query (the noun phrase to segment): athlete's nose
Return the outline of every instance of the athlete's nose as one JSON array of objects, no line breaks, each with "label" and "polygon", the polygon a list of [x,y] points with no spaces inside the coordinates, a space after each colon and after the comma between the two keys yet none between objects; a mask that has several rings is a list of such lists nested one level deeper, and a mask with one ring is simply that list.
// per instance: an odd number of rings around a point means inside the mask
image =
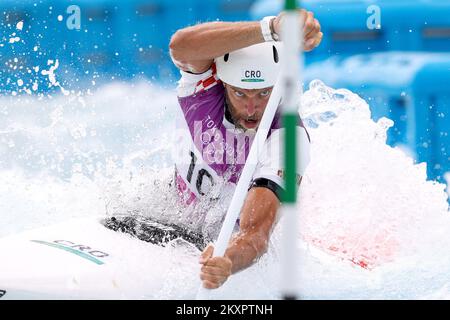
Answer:
[{"label": "athlete's nose", "polygon": [[254,115],[256,112],[256,103],[254,99],[250,98],[249,97],[246,107],[247,111],[247,115],[250,117]]}]

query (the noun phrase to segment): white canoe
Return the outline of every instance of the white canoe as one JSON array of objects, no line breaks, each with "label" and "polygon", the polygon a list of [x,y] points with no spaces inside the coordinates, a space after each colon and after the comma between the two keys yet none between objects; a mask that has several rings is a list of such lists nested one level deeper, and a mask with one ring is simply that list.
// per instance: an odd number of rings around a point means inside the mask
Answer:
[{"label": "white canoe", "polygon": [[199,284],[198,275],[199,266],[197,261],[199,254],[198,249],[184,241],[175,241],[164,247],[145,242],[123,233],[110,230],[101,223],[102,217],[74,220],[53,226],[29,231],[0,239],[0,299],[139,299],[192,298]]}]

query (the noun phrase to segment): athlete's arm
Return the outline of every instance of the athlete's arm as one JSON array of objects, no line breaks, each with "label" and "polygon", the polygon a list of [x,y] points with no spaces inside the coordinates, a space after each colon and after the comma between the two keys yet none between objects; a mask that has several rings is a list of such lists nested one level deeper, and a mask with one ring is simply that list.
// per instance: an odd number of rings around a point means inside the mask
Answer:
[{"label": "athlete's arm", "polygon": [[224,257],[217,257],[211,258],[214,248],[210,245],[203,253],[199,262],[203,264],[200,277],[202,279],[204,287],[211,289],[219,288],[228,278],[232,274],[240,271],[250,266],[258,260],[267,250],[269,239],[275,223],[280,201],[272,190],[261,187],[255,187],[250,190],[245,201],[240,217],[240,231],[233,238],[230,242]]},{"label": "athlete's arm", "polygon": [[258,187],[250,190],[241,213],[240,226],[240,231],[231,241],[225,254],[232,262],[232,273],[238,272],[250,266],[261,256],[266,253],[270,237],[276,218],[277,213],[280,206],[280,202],[276,195],[270,190],[266,188]]},{"label": "athlete's arm", "polygon": [[[169,46],[172,59],[175,65],[182,70],[194,73],[202,73],[208,70],[211,66],[215,58],[225,54],[245,47],[264,42],[259,21],[254,21],[250,22],[210,22],[197,25],[178,30],[172,37]],[[320,25],[311,12],[301,9],[300,11],[306,22],[303,29],[305,45],[305,51],[309,51],[319,45],[323,35],[320,31]],[[281,34],[281,24],[283,17],[283,13],[278,15],[273,24],[274,30],[277,34]]]},{"label": "athlete's arm", "polygon": [[[203,266],[201,272],[204,287],[213,289],[219,287],[227,280],[230,275],[248,267],[254,263],[266,252],[271,234],[277,220],[277,213],[280,206],[279,198],[283,181],[280,170],[282,167],[283,159],[281,147],[284,140],[284,130],[275,130],[267,140],[265,149],[260,155],[259,163],[253,177],[252,187],[248,193],[240,217],[240,230],[230,242],[224,256],[211,258],[214,248],[213,246],[208,247],[202,254],[200,261]],[[297,126],[297,150],[302,150],[298,158],[297,171],[299,185],[307,167],[310,161],[310,142],[308,133],[304,128]]]},{"label": "athlete's arm", "polygon": [[179,30],[172,36],[170,44],[170,53],[173,61],[177,67],[184,71],[189,71],[195,73],[201,73],[207,71],[211,66],[215,58],[225,54],[245,47],[264,42],[264,39],[262,35],[259,22],[212,22],[205,23]]}]

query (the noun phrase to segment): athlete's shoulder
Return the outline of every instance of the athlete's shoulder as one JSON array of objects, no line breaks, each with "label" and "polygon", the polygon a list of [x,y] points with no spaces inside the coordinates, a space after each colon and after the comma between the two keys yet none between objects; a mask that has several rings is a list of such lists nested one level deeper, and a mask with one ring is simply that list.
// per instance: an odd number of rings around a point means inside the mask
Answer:
[{"label": "athlete's shoulder", "polygon": [[181,79],[179,80],[177,89],[178,97],[182,98],[187,97],[207,91],[215,87],[221,83],[217,75],[216,65],[214,63],[209,69],[203,73],[199,74],[190,73],[185,71],[180,70],[181,75]]}]

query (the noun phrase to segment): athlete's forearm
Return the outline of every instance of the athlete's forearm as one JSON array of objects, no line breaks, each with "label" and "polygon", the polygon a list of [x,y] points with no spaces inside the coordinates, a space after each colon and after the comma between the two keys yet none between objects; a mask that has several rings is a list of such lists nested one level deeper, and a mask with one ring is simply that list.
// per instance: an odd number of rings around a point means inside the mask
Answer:
[{"label": "athlete's forearm", "polygon": [[176,61],[185,62],[213,59],[232,51],[237,50],[255,44],[264,42],[259,22],[210,22],[182,29],[176,32],[171,39],[170,46],[172,56]]},{"label": "athlete's forearm", "polygon": [[257,261],[267,250],[267,245],[268,241],[264,236],[255,234],[250,235],[242,234],[238,234],[231,242],[224,255],[229,258],[232,262],[232,274],[236,273],[249,267]]},{"label": "athlete's forearm", "polygon": [[272,191],[266,188],[259,187],[255,187],[250,190],[244,203],[240,217],[240,231],[230,242],[225,254],[232,262],[232,273],[235,273],[250,266],[267,251],[270,235],[275,222],[275,218],[280,204],[278,199]]}]

